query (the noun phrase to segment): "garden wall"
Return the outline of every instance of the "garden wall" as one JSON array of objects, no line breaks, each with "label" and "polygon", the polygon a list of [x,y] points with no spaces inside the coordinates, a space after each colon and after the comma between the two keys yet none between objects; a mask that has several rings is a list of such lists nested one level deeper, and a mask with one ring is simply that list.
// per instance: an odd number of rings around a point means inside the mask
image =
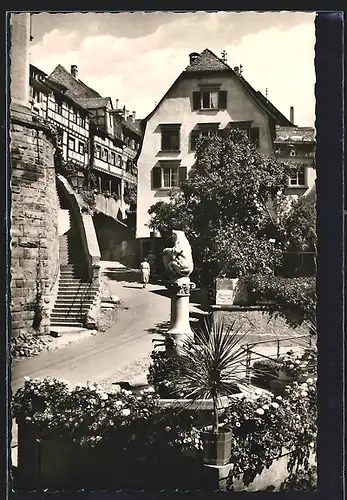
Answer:
[{"label": "garden wall", "polygon": [[[159,465],[140,460],[141,456],[130,457],[130,461],[125,461],[121,450],[117,450],[117,444],[106,443],[102,447],[88,449],[74,444],[66,438],[43,438],[38,442],[35,429],[29,425],[19,422],[18,443],[18,463],[17,484],[14,488],[35,489],[45,488],[52,489],[84,488],[101,489],[127,489],[136,490],[158,489],[225,490],[229,487],[228,478],[232,465],[220,467],[205,465],[199,452],[194,457],[181,454],[174,462],[167,460],[166,456],[160,456]],[[262,491],[270,487],[277,491],[289,475],[287,468],[290,453],[284,450],[282,455],[267,469],[263,470],[251,483],[246,485],[242,477],[233,482],[234,491]],[[315,463],[313,455],[310,462]]]}]

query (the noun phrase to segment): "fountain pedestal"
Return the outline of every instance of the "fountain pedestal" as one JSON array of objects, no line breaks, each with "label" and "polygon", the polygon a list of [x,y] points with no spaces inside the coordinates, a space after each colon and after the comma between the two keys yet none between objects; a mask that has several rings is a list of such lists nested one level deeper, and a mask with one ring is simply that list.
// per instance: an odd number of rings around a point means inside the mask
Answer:
[{"label": "fountain pedestal", "polygon": [[168,341],[167,350],[171,352],[174,351],[179,352],[179,347],[187,337],[195,335],[191,329],[189,319],[189,306],[190,290],[195,288],[195,284],[190,281],[189,277],[183,277],[174,281],[171,286],[171,321],[169,330],[167,332],[167,337],[173,341],[173,346]]}]

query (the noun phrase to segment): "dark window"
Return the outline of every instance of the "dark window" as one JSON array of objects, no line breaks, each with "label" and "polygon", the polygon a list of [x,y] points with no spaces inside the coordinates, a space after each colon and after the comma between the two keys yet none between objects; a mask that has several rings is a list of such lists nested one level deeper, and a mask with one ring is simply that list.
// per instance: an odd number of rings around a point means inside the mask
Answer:
[{"label": "dark window", "polygon": [[79,152],[80,154],[84,154],[85,152],[85,144],[83,142],[79,142]]},{"label": "dark window", "polygon": [[171,188],[178,187],[182,182],[186,180],[187,176],[187,167],[183,166],[182,167],[176,166],[168,165],[158,167],[154,167],[152,171],[152,185],[153,189],[166,188],[170,189]]},{"label": "dark window", "polygon": [[72,122],[77,124],[77,115],[75,111],[73,109],[71,112],[71,120]]},{"label": "dark window", "polygon": [[306,186],[305,169],[305,167],[300,167],[297,172],[290,176],[289,181],[289,185],[292,186]]},{"label": "dark window", "polygon": [[211,137],[217,134],[218,130],[218,129],[215,128],[211,129],[206,128],[206,129],[197,130],[193,130],[191,133],[191,150],[194,151],[196,150],[196,146],[198,139],[206,138]]},{"label": "dark window", "polygon": [[105,147],[103,150],[103,157],[102,159],[106,162],[108,162],[108,151]]},{"label": "dark window", "polygon": [[35,90],[33,92],[33,98],[37,103],[41,103],[42,101],[42,94],[39,92]]},{"label": "dark window", "polygon": [[101,149],[100,145],[96,145],[95,150],[95,157],[99,159],[101,158]]},{"label": "dark window", "polygon": [[111,155],[110,162],[112,165],[115,165],[115,154],[116,153],[112,152],[109,154]]},{"label": "dark window", "polygon": [[57,113],[62,114],[62,102],[60,101],[56,101],[54,104],[55,108],[55,112]]},{"label": "dark window", "polygon": [[259,127],[252,127],[250,128],[249,137],[250,141],[254,144],[256,148],[259,148],[260,142],[259,131]]},{"label": "dark window", "polygon": [[79,124],[81,127],[85,127],[86,123],[85,118],[81,116],[79,118]]},{"label": "dark window", "polygon": [[75,139],[73,138],[69,138],[68,143],[68,148],[71,150],[75,151]]},{"label": "dark window", "polygon": [[161,134],[161,150],[164,151],[179,151],[180,147],[180,130],[177,126],[176,128],[163,128]]},{"label": "dark window", "polygon": [[193,92],[193,110],[208,109],[226,109],[227,105],[227,91],[218,91],[212,90],[210,91],[199,91]]}]

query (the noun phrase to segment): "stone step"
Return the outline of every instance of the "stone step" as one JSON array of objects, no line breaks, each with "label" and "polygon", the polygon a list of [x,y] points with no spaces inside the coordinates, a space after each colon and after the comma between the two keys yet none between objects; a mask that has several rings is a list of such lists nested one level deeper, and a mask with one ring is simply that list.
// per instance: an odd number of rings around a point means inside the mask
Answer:
[{"label": "stone step", "polygon": [[61,321],[57,320],[58,321],[51,321],[51,326],[54,327],[60,326],[75,327],[83,327],[83,322],[72,321],[68,321],[62,320]]},{"label": "stone step", "polygon": [[96,287],[93,287],[87,284],[81,283],[83,284],[65,283],[61,284],[60,283],[58,289],[62,291],[74,290],[79,291],[86,291],[88,290],[92,291],[96,291]]},{"label": "stone step", "polygon": [[85,290],[81,289],[65,288],[67,289],[59,289],[58,292],[57,298],[61,298],[64,297],[69,298],[72,296],[79,297],[81,298],[89,296],[90,297],[95,297],[96,293],[96,290],[88,289]]},{"label": "stone step", "polygon": [[64,310],[70,310],[79,311],[86,310],[86,311],[90,309],[90,304],[81,303],[81,304],[76,303],[66,304],[62,304],[58,303],[60,304],[55,304],[52,312],[60,312]]},{"label": "stone step", "polygon": [[77,279],[69,278],[71,279],[67,279],[61,280],[59,282],[59,287],[63,286],[62,287],[64,288],[72,286],[73,287],[88,287],[93,286],[88,282],[87,282]]},{"label": "stone step", "polygon": [[84,314],[76,314],[56,313],[52,313],[51,316],[51,320],[71,320],[69,319],[76,321],[83,321]]},{"label": "stone step", "polygon": [[61,304],[62,305],[67,305],[79,303],[88,304],[92,304],[93,302],[93,297],[87,298],[76,296],[74,297],[58,297],[60,298],[56,300],[55,305]]}]

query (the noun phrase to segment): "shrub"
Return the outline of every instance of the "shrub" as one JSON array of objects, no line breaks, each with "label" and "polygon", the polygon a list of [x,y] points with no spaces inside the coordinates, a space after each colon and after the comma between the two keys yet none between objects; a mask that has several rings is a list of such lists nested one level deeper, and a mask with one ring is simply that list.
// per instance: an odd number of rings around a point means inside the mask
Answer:
[{"label": "shrub", "polygon": [[233,490],[233,480],[242,476],[246,486],[276,459],[280,457],[284,449],[291,451],[288,467],[289,475],[294,474],[298,470],[308,471],[310,467],[309,457],[316,451],[317,420],[316,389],[315,379],[308,379],[306,383],[302,384],[295,383],[287,388],[283,397],[260,396],[252,400],[245,398],[231,401],[226,413],[226,420],[233,430],[232,454],[230,461],[233,465],[228,481],[228,489]]},{"label": "shrub", "polygon": [[293,327],[300,325],[305,321],[315,324],[316,312],[316,282],[314,277],[298,278],[285,278],[276,276],[254,275],[250,275],[244,279],[247,288],[249,298],[251,302],[264,301],[270,301],[274,305],[270,308],[272,314],[281,316]]},{"label": "shrub", "polygon": [[24,333],[12,338],[11,341],[11,356],[16,358],[19,357],[29,357],[34,356],[43,351],[49,350],[51,344],[54,338],[40,335],[40,334],[28,332],[29,333]]},{"label": "shrub", "polygon": [[72,387],[67,383],[51,377],[47,377],[42,380],[26,378],[24,386],[18,390],[13,399],[12,408],[13,417],[19,422],[30,424],[40,430],[42,436],[55,436],[68,437],[75,444],[92,447],[111,441],[121,453],[128,453],[152,459],[154,449],[162,449],[155,459],[160,460],[160,455],[185,449],[195,447],[193,421],[189,415],[183,413],[177,414],[171,409],[163,409],[158,403],[158,397],[151,388],[142,391],[139,397],[129,391],[107,392],[100,390],[96,384],[80,385]]},{"label": "shrub", "polygon": [[278,378],[279,364],[277,360],[266,358],[255,361],[252,366],[252,369],[254,377],[254,382],[263,387],[269,387],[271,381]]},{"label": "shrub", "polygon": [[278,359],[278,365],[279,369],[285,372],[291,380],[299,381],[301,378],[306,377],[316,372],[317,362],[317,351],[312,348],[307,348],[302,355],[295,354],[293,351],[289,351],[284,355],[280,356]]},{"label": "shrub", "polygon": [[297,490],[304,491],[302,490],[309,491],[315,491],[317,488],[317,466],[311,466],[308,470],[300,471],[296,471],[287,478],[281,486],[281,490],[290,491]]},{"label": "shrub", "polygon": [[147,378],[149,384],[153,386],[157,393],[162,397],[171,397],[176,392],[175,389],[178,382],[183,375],[185,368],[183,358],[174,353],[170,356],[164,351],[152,351],[151,356],[152,361],[149,367],[149,370]]}]

